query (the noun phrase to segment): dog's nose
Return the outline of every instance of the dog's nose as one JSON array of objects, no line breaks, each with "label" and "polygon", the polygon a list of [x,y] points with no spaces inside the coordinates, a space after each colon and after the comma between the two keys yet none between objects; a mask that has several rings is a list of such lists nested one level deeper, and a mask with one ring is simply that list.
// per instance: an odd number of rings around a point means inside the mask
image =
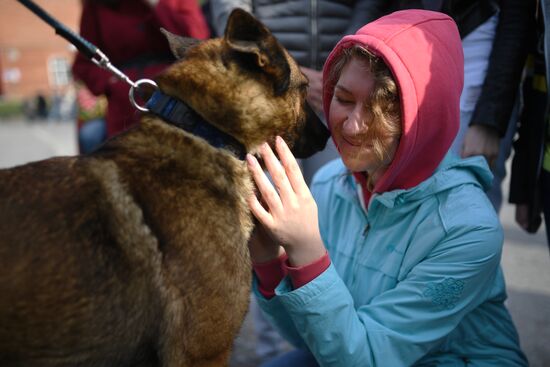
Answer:
[{"label": "dog's nose", "polygon": [[319,151],[323,150],[330,135],[329,131],[325,125],[309,105],[307,102],[305,106],[306,114],[306,123],[304,128],[300,135],[299,139],[295,142],[292,151],[295,157],[300,158],[307,158]]}]

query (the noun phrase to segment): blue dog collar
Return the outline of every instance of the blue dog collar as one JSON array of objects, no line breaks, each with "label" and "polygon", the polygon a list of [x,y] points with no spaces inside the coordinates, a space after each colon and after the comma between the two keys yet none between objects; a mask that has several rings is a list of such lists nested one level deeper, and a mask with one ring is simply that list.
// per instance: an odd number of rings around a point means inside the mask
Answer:
[{"label": "blue dog collar", "polygon": [[169,123],[205,140],[211,145],[216,148],[222,148],[230,151],[240,159],[244,160],[246,153],[245,147],[233,137],[222,131],[208,122],[199,115],[189,106],[180,100],[165,94],[158,89],[153,94],[145,106],[152,113],[158,116]]}]

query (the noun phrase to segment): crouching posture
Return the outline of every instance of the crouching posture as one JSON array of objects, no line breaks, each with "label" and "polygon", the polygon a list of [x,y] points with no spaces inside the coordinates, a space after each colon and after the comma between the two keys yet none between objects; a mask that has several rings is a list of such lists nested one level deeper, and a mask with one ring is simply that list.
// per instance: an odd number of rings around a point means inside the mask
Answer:
[{"label": "crouching posture", "polygon": [[257,237],[250,245],[255,275],[255,293],[261,307],[286,338],[299,348],[266,366],[466,366],[526,366],[527,362],[519,346],[516,330],[504,305],[506,294],[500,263],[503,235],[499,221],[484,192],[490,185],[492,177],[484,159],[477,157],[462,160],[448,152],[459,126],[459,99],[463,83],[463,55],[457,27],[448,16],[435,12],[411,10],[391,14],[365,26],[354,35],[345,36],[331,53],[324,67],[324,111],[341,158],[326,165],[315,177],[310,191],[304,183],[293,156],[281,140],[277,145],[278,160],[268,146],[263,146],[262,155],[275,184],[269,182],[252,156],[248,157],[249,166],[264,203],[252,195],[248,204],[266,232],[264,238]]}]

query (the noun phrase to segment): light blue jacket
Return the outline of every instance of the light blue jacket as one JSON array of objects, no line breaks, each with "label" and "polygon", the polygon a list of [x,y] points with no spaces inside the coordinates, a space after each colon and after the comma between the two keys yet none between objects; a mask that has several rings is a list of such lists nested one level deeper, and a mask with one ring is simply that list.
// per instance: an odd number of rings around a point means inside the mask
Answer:
[{"label": "light blue jacket", "polygon": [[493,178],[484,160],[478,157],[461,160],[448,155],[431,177],[412,189],[391,191],[372,197],[367,214],[360,205],[355,182],[340,160],[331,162],[317,174],[312,185],[312,191],[318,205],[321,234],[333,264],[318,277],[301,288],[293,290],[289,279],[285,278],[276,289],[276,296],[268,301],[255,290],[261,308],[287,339],[298,347],[310,349],[321,366],[382,366],[386,367],[415,366],[504,366],[526,366],[527,362],[519,347],[516,330],[503,303],[506,297],[503,275],[499,265],[503,240],[503,233],[497,217],[484,193]]}]

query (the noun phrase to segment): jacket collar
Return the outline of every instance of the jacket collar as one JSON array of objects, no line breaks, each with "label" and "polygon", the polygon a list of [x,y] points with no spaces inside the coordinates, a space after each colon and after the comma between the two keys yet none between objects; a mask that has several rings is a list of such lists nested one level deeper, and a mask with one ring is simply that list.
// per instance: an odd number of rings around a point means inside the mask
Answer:
[{"label": "jacket collar", "polygon": [[[492,174],[484,158],[477,156],[464,159],[461,159],[451,152],[448,152],[432,176],[431,176],[416,186],[409,189],[398,189],[389,191],[382,193],[374,193],[369,203],[367,212],[369,212],[376,206],[380,204],[385,207],[390,208],[414,201],[421,200],[436,193],[447,190],[453,187],[465,184],[473,184],[478,186],[483,190],[488,190],[492,181]],[[344,190],[337,190],[335,194],[347,201],[358,201],[364,211],[364,204],[360,202],[362,199],[359,194],[360,186],[353,175],[349,174],[342,176]],[[341,170],[345,171],[346,169],[342,162]]]}]

